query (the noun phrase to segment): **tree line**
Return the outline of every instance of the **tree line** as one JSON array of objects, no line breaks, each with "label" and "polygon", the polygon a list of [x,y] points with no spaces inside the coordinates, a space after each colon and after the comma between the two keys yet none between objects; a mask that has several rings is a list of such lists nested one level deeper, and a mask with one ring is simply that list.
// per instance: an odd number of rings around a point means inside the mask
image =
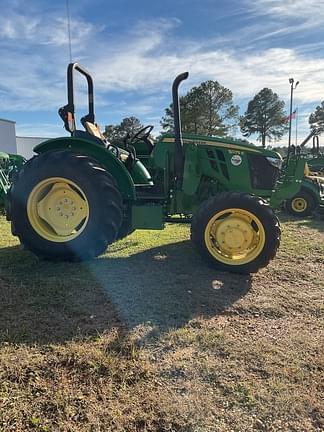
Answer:
[{"label": "tree line", "polygon": [[[185,95],[180,97],[182,132],[209,136],[230,137],[236,128],[240,128],[242,135],[247,138],[254,135],[264,148],[267,143],[279,140],[288,131],[289,117],[285,109],[285,102],[279,98],[278,94],[274,92],[269,88],[263,88],[249,101],[244,115],[239,116],[239,106],[234,104],[232,91],[222,85],[217,81],[208,80],[190,89]],[[112,144],[121,145],[127,134],[132,135],[139,131],[143,126],[137,117],[126,117],[117,125],[106,125],[104,133]],[[324,129],[324,100],[309,117],[310,128]],[[174,122],[173,105],[170,104],[160,122],[164,132],[173,132]]]}]

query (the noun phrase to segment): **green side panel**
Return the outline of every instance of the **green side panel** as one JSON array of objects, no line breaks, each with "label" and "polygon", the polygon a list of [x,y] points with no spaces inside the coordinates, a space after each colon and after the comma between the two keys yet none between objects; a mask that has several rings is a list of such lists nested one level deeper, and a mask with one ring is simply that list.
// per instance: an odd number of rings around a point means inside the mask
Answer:
[{"label": "green side panel", "polygon": [[164,228],[164,224],[163,209],[161,205],[156,205],[152,204],[150,205],[138,205],[132,206],[132,229],[145,229],[160,230]]},{"label": "green side panel", "polygon": [[185,150],[185,162],[184,167],[183,182],[182,187],[184,194],[191,195],[195,194],[200,183],[201,179],[201,175],[200,166],[198,158],[198,146],[189,145]]},{"label": "green side panel", "polygon": [[86,155],[94,159],[113,176],[124,199],[131,200],[135,200],[135,191],[134,182],[130,174],[122,162],[118,159],[108,150],[104,147],[94,142],[79,138],[71,137],[65,137],[63,138],[53,139],[43,142],[35,147],[34,150],[38,154],[50,151],[61,150],[66,149]]},{"label": "green side panel", "polygon": [[[252,192],[256,193],[256,190],[252,188],[250,174],[248,156],[247,152],[240,150],[234,150],[226,148],[209,147],[199,147],[199,157],[201,165],[201,170],[204,175],[216,180],[221,184],[224,190],[232,191],[241,190],[247,192]],[[238,163],[234,164],[233,161],[237,157]]]}]

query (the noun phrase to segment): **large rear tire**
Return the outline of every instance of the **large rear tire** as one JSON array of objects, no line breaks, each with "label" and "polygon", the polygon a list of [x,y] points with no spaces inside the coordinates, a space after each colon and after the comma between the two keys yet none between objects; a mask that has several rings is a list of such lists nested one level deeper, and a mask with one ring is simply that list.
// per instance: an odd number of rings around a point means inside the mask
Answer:
[{"label": "large rear tire", "polygon": [[116,240],[122,221],[122,199],[113,177],[96,162],[88,157],[69,151],[55,151],[42,154],[33,158],[24,165],[11,189],[10,196],[10,216],[13,234],[17,236],[26,248],[42,258],[56,260],[70,260],[74,261],[92,259],[105,251],[108,245]]},{"label": "large rear tire", "polygon": [[203,256],[216,268],[220,270],[246,274],[253,273],[266,266],[275,255],[279,246],[281,233],[279,221],[266,201],[256,196],[244,193],[224,192],[203,202],[193,217],[191,228],[191,239]]}]

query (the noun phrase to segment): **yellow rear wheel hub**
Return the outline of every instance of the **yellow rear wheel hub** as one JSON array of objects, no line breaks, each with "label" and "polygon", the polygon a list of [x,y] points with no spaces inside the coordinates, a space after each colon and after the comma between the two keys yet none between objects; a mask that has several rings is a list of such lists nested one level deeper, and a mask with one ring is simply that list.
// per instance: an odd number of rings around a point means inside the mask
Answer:
[{"label": "yellow rear wheel hub", "polygon": [[246,264],[254,260],[261,252],[265,243],[265,230],[260,220],[252,213],[244,209],[231,208],[216,213],[209,221],[205,229],[205,244],[210,254],[216,259],[224,264],[235,265],[239,265]]},{"label": "yellow rear wheel hub", "polygon": [[297,197],[292,200],[292,208],[294,211],[299,213],[305,211],[307,208],[307,202],[304,198],[300,197]]},{"label": "yellow rear wheel hub", "polygon": [[53,177],[44,180],[37,184],[30,193],[27,204],[27,213],[30,224],[39,235],[47,240],[54,242],[67,242],[79,236],[87,224],[89,217],[89,206],[87,198],[81,188],[69,179],[57,177]]}]

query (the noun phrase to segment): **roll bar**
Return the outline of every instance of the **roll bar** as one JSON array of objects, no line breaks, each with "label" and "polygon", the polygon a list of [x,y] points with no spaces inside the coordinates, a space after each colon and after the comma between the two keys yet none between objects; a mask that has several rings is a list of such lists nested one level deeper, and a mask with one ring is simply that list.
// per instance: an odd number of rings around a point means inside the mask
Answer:
[{"label": "roll bar", "polygon": [[60,108],[58,112],[60,116],[64,122],[65,129],[73,135],[74,131],[76,130],[75,121],[74,88],[74,83],[73,76],[74,70],[78,71],[81,74],[86,78],[88,87],[88,114],[81,119],[81,123],[84,125],[85,122],[95,123],[94,106],[94,99],[93,80],[91,76],[87,70],[77,63],[69,63],[67,70],[67,86],[68,104]]},{"label": "roll bar", "polygon": [[181,181],[183,176],[184,162],[183,145],[181,127],[181,121],[180,110],[179,95],[178,90],[181,82],[187,79],[189,75],[188,71],[178,75],[175,79],[172,86],[173,111],[174,113],[174,123],[175,145],[175,157],[174,161],[175,173],[177,179]]}]

